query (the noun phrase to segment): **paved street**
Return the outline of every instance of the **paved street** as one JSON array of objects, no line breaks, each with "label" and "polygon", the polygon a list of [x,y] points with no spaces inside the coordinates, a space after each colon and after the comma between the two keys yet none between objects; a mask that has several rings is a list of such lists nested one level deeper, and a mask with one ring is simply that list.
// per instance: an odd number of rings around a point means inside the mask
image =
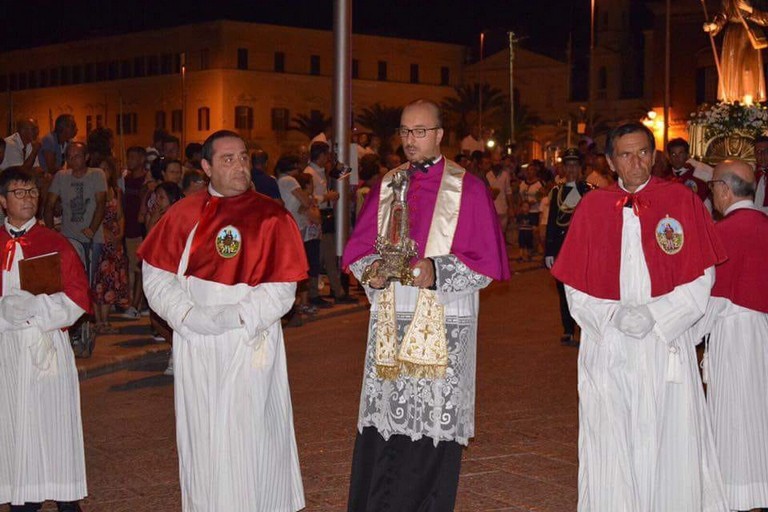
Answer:
[{"label": "paved street", "polygon": [[[476,436],[464,454],[457,509],[463,511],[575,511],[577,467],[576,448],[577,432],[576,349],[559,346],[560,330],[555,287],[547,271],[537,270],[515,275],[510,282],[495,284],[481,295]],[[84,380],[81,385],[90,496],[84,503],[84,511],[180,511],[171,378],[162,375],[167,356],[159,353],[135,368]],[[344,511],[357,411],[368,312],[360,311],[286,330],[286,344],[299,449],[308,511]]]}]

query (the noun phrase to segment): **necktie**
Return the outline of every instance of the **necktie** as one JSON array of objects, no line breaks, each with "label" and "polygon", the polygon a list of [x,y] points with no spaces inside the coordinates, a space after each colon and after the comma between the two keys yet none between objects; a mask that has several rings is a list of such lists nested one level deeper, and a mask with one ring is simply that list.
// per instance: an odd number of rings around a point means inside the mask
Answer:
[{"label": "necktie", "polygon": [[9,229],[10,233],[13,238],[17,238],[24,235],[26,232],[26,230],[25,229],[19,230]]}]

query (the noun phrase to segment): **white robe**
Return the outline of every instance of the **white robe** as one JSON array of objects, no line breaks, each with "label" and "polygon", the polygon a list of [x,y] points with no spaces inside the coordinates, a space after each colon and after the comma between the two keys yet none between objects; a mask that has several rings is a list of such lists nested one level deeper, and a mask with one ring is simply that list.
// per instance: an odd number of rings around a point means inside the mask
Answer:
[{"label": "white robe", "polygon": [[[657,298],[651,298],[651,283],[642,248],[639,219],[630,208],[624,208],[620,278],[620,301],[599,299],[566,286],[571,313],[582,328],[578,378],[580,423],[579,440],[579,491],[578,510],[585,512],[694,512],[727,510],[697,365],[692,327],[703,315],[712,284],[712,268],[699,278]],[[647,305],[656,323],[652,331],[643,340],[627,336],[611,324],[612,317],[621,305]]]},{"label": "white robe", "polygon": [[[302,509],[305,504],[294,431],[284,344],[280,319],[292,306],[295,297],[296,283],[267,283],[252,287],[245,284],[230,286],[183,275],[187,265],[194,229],[189,237],[176,275],[143,263],[144,290],[150,306],[174,329],[173,344],[176,421],[182,495],[182,511],[187,512],[291,512]],[[182,320],[192,305],[210,306],[238,305],[244,326],[219,335],[200,335],[183,326]]]},{"label": "white robe", "polygon": [[738,306],[726,298],[712,297],[709,302],[705,317],[699,329],[701,333],[710,333],[707,354],[707,401],[712,419],[714,438],[729,506],[733,510],[747,510],[768,506],[768,314]]},{"label": "white robe", "polygon": [[[78,376],[68,334],[59,329],[71,326],[85,311],[62,292],[50,295],[39,295],[35,298],[37,314],[30,320],[30,326],[21,328],[0,317],[0,503],[22,504],[26,502],[41,502],[46,500],[73,501],[82,499],[87,493]],[[3,295],[0,300],[19,289],[18,261],[23,258],[23,248],[17,244],[11,271],[3,271]]]}]

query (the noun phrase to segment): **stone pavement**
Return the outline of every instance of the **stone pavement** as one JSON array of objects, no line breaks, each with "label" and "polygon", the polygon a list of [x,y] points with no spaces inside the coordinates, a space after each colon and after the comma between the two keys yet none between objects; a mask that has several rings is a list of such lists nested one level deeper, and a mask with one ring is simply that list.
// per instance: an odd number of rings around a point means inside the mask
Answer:
[{"label": "stone pavement", "polygon": [[[529,267],[506,283],[496,283],[482,293],[479,334],[476,436],[464,454],[457,507],[461,512],[520,511],[575,511],[577,468],[577,415],[576,364],[577,350],[560,346],[557,298],[553,282],[547,272]],[[83,503],[85,512],[180,511],[180,496],[174,427],[172,378],[162,375],[167,359],[167,345],[135,341],[142,336],[130,333],[110,338],[95,352],[125,351],[142,344],[156,351],[117,371],[81,381],[89,496]],[[298,445],[308,512],[344,511],[358,406],[367,321],[366,310],[347,314],[323,319],[285,331],[289,373]],[[142,322],[124,322],[123,329],[137,329]],[[45,512],[56,510],[50,503]]]}]

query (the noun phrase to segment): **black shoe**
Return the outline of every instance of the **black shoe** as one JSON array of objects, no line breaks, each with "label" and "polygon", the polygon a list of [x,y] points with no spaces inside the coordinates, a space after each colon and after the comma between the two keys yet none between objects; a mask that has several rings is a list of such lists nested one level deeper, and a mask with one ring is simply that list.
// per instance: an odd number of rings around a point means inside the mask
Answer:
[{"label": "black shoe", "polygon": [[59,512],[82,512],[79,502],[76,501],[72,502],[57,502],[57,507]]},{"label": "black shoe", "polygon": [[320,297],[309,298],[309,303],[321,309],[327,309],[333,307],[333,303],[324,299]]},{"label": "black shoe", "polygon": [[341,296],[337,297],[334,298],[336,304],[356,304],[359,302],[357,298],[351,297],[350,295],[346,294]]}]

